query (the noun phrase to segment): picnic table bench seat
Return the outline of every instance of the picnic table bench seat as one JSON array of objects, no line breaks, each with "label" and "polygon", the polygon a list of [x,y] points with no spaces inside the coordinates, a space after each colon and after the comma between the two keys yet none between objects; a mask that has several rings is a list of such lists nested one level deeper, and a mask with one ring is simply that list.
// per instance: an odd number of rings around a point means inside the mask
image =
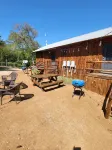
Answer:
[{"label": "picnic table bench seat", "polygon": [[51,86],[57,85],[61,86],[59,85],[63,83],[63,80],[59,80],[57,81],[56,81],[48,83],[44,83],[39,86],[39,87],[43,89],[48,87]]}]

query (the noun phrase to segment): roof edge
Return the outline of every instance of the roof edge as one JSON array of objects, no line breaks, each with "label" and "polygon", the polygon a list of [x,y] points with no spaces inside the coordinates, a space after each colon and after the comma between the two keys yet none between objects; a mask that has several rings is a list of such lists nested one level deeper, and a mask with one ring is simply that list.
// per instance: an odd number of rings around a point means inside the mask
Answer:
[{"label": "roof edge", "polygon": [[44,46],[32,52],[35,52],[46,51],[46,50],[62,46],[73,44],[73,43],[77,43],[89,40],[100,38],[112,35],[112,27],[107,28],[96,31],[92,32],[78,36],[64,40],[50,44],[46,46]]}]

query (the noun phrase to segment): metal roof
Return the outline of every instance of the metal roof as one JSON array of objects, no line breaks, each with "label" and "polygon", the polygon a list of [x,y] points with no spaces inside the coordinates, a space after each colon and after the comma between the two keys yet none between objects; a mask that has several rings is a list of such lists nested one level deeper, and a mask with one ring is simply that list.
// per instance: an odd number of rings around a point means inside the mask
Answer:
[{"label": "metal roof", "polygon": [[65,40],[61,41],[51,44],[48,45],[40,48],[34,51],[35,52],[43,51],[54,48],[67,45],[80,42],[89,40],[98,38],[102,38],[103,37],[112,35],[112,27],[111,27],[104,29],[93,32],[79,36],[75,37]]}]

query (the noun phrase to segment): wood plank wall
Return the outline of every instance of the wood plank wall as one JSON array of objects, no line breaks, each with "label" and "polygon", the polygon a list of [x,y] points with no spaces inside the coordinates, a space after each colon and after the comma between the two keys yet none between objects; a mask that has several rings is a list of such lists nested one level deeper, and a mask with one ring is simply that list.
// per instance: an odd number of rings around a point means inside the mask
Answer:
[{"label": "wood plank wall", "polygon": [[76,62],[77,68],[83,68],[85,63],[83,62],[87,61],[98,60],[102,60],[102,51],[103,47],[99,45],[100,41],[102,41],[102,43],[112,43],[112,37],[106,37],[108,38],[99,39],[88,41],[83,42],[69,45],[56,48],[42,52],[40,52],[36,53],[36,59],[37,57],[36,61],[40,61],[38,60],[45,61],[50,61],[51,59],[51,51],[54,51],[56,54],[56,60],[60,62],[60,63],[64,60],[74,60]]},{"label": "wood plank wall", "polygon": [[[50,50],[42,52],[37,53],[37,61],[44,61],[45,64],[47,64],[47,61],[51,61],[51,56],[50,52],[53,51],[55,52],[56,56],[56,61],[60,62],[59,63],[60,74],[62,75],[63,74],[62,67],[62,62],[65,61],[75,61],[77,70],[77,72],[72,74],[72,77],[70,72],[68,77],[76,78],[81,79],[87,80],[86,79],[86,75],[85,77],[84,71],[85,67],[90,68],[92,67],[91,64],[87,64],[87,67],[86,65],[86,61],[91,61],[102,60],[103,58],[102,53],[103,47],[103,43],[112,43],[112,37],[108,37],[101,39],[97,39],[89,41],[87,41],[79,43],[69,45],[60,47]],[[86,86],[86,88],[94,92],[96,92],[102,95],[106,94],[108,87],[111,83],[112,81],[110,80],[98,79],[94,79],[97,84],[98,81],[98,87],[95,83],[93,87],[92,79],[90,76],[88,79],[88,83]],[[101,64],[98,64],[94,67],[97,68],[101,68]],[[100,41],[102,41],[101,45],[100,46]],[[102,86],[104,88],[101,90]],[[65,72],[65,76],[67,75]],[[102,85],[103,83],[104,87]],[[106,90],[105,88],[106,86]]]},{"label": "wood plank wall", "polygon": [[105,79],[98,77],[91,77],[93,76],[89,77],[91,76],[85,78],[87,79],[85,79],[86,83],[85,88],[101,95],[107,96],[106,95],[109,89],[112,82],[112,80],[110,79]]},{"label": "wood plank wall", "polygon": [[[71,74],[69,74],[69,77],[76,77],[77,76],[77,78],[81,78],[80,72],[82,72],[81,69],[82,71],[85,67],[86,63],[86,61],[98,60],[102,60],[102,46],[99,46],[100,40],[97,39],[97,40],[86,41],[84,42],[74,44],[60,47],[50,50],[42,52],[38,52],[36,57],[37,59],[35,60],[40,61],[44,61],[45,65],[47,62],[47,61],[51,61],[51,51],[54,51],[56,56],[56,61],[60,62],[59,63],[59,67],[61,75],[62,73],[62,63],[64,60],[67,61],[73,61],[71,60],[75,61],[77,69],[77,74],[78,75],[74,74],[71,76]],[[92,67],[93,66],[89,66],[92,64],[88,64],[87,68],[88,67]],[[99,68],[97,65],[96,68]],[[83,78],[83,75],[82,76]]]}]

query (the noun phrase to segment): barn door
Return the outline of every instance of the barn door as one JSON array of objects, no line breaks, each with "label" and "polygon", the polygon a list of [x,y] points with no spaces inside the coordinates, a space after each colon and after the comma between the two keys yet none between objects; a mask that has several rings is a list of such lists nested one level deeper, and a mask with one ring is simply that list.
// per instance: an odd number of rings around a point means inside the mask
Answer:
[{"label": "barn door", "polygon": [[[103,45],[103,60],[106,61],[112,61],[112,44],[107,44],[107,43]],[[106,63],[102,63],[102,69],[108,69],[106,70],[112,69],[112,64]]]}]

